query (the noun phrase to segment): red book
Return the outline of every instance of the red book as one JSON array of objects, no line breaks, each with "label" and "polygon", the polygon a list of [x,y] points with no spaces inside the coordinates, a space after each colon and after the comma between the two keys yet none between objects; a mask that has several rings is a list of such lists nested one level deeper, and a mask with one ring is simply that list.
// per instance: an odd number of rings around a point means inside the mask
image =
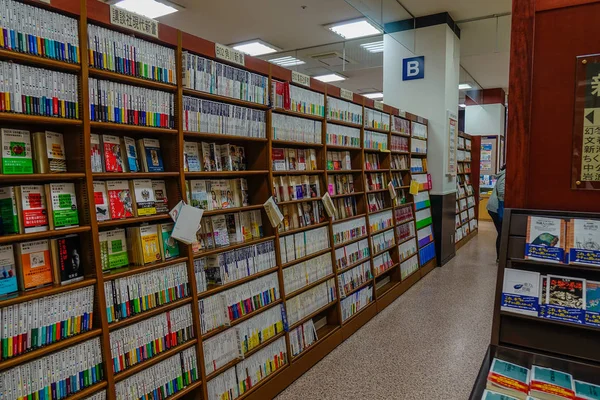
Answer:
[{"label": "red book", "polygon": [[109,201],[110,212],[112,219],[119,219],[133,217],[133,201],[129,185],[126,180],[118,180],[116,181],[107,181],[107,189]]},{"label": "red book", "polygon": [[102,135],[102,146],[104,155],[105,169],[106,172],[123,172],[123,160],[121,146],[121,142],[119,137],[110,135]]}]

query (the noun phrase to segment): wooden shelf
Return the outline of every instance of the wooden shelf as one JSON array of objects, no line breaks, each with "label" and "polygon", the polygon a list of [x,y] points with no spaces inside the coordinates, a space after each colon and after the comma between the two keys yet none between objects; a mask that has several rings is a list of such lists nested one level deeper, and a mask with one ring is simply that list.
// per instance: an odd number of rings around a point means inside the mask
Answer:
[{"label": "wooden shelf", "polygon": [[294,297],[323,283],[327,281],[336,277],[335,273],[333,273],[320,279],[314,282],[308,284],[301,288],[289,293],[288,295],[286,292],[285,297],[286,299]]},{"label": "wooden shelf", "polygon": [[318,121],[325,121],[325,118],[322,116],[307,114],[279,108],[274,108],[273,111],[275,113],[287,115],[301,118],[310,119]]},{"label": "wooden shelf", "polygon": [[408,240],[415,239],[416,237],[416,235],[412,235],[414,236],[411,236],[402,240],[397,243],[397,246],[399,246],[404,243],[410,241]]},{"label": "wooden shelf", "polygon": [[0,362],[0,371],[2,371],[33,360],[38,358],[77,344],[93,338],[101,336],[102,332],[102,329],[98,328],[75,335],[59,341],[36,349]]},{"label": "wooden shelf", "polygon": [[391,154],[391,151],[388,149],[384,150],[369,148],[363,148],[363,151],[368,153],[387,154]]},{"label": "wooden shelf", "polygon": [[336,220],[335,219],[331,222],[334,224],[337,224],[343,222],[349,221],[355,219],[362,218],[360,217],[364,217],[367,215],[364,213],[353,216],[352,216]]},{"label": "wooden shelf", "polygon": [[277,205],[280,207],[287,205],[302,203],[307,202],[316,201],[320,201],[321,199],[321,197],[310,197],[312,198],[308,198],[299,200],[294,200],[279,202],[277,202]]},{"label": "wooden shelf", "polygon": [[[326,305],[313,312],[302,318],[298,321],[291,325],[290,324],[289,331],[290,331],[296,328],[301,325],[305,322],[320,314],[326,310],[337,304],[338,299],[337,298],[332,301]],[[337,297],[337,292],[336,295]]]},{"label": "wooden shelf", "polygon": [[[580,330],[580,329],[593,331],[600,333],[600,327],[597,327],[589,325],[572,323],[555,320],[547,318],[543,318],[508,312],[506,311],[500,311],[500,315],[503,317],[507,317],[519,319],[524,320],[533,321],[545,324],[552,325],[558,325],[571,328],[575,330]],[[577,335],[576,331],[572,335]]]},{"label": "wooden shelf", "polygon": [[320,143],[303,142],[273,139],[272,142],[273,146],[290,146],[306,148],[320,148],[324,147],[324,145]]},{"label": "wooden shelf", "polygon": [[184,263],[188,261],[188,257],[177,257],[179,258],[170,259],[162,262],[149,264],[142,266],[133,266],[125,267],[113,270],[106,271],[103,275],[104,281],[108,281],[118,279],[125,277],[155,270],[180,263]]},{"label": "wooden shelf", "polygon": [[[197,380],[178,392],[166,398],[165,400],[174,400],[182,398],[186,396],[196,390],[200,388],[202,384],[202,380]],[[198,378],[201,379],[200,375]],[[198,366],[198,370],[200,369]]]},{"label": "wooden shelf", "polygon": [[373,285],[373,277],[362,284],[348,292],[349,293],[345,293],[343,298],[346,298],[366,287],[370,286],[368,285]]},{"label": "wooden shelf", "polygon": [[365,192],[361,191],[360,192],[356,192],[345,194],[339,194],[331,196],[329,196],[333,199],[346,197],[355,196],[360,196],[364,195]]},{"label": "wooden shelf", "polygon": [[358,169],[353,169],[349,170],[326,170],[325,172],[328,174],[345,174],[362,173],[362,170]]},{"label": "wooden shelf", "polygon": [[42,239],[46,239],[54,237],[67,235],[72,234],[80,234],[91,230],[91,226],[79,226],[70,228],[54,230],[49,230],[41,232],[28,233],[20,234],[15,234],[3,236],[0,236],[0,244],[11,244],[17,242],[29,241]]},{"label": "wooden shelf", "polygon": [[11,183],[34,182],[61,182],[68,181],[85,179],[85,173],[45,173],[39,174],[22,174],[14,175],[4,174],[0,174],[0,183]]},{"label": "wooden shelf", "polygon": [[121,124],[109,122],[104,122],[90,121],[90,127],[92,131],[96,130],[111,131],[123,131],[129,134],[160,134],[177,135],[178,131],[174,129],[158,127],[142,126],[135,125]]},{"label": "wooden shelf", "polygon": [[107,383],[106,381],[102,381],[71,395],[66,398],[66,399],[71,400],[78,400],[85,399],[94,394],[106,388],[107,387]]},{"label": "wooden shelf", "polygon": [[177,92],[177,85],[152,80],[123,74],[105,70],[89,67],[89,76],[92,77],[110,80],[135,86],[171,92]]},{"label": "wooden shelf", "polygon": [[[385,189],[371,190],[367,190],[366,194],[372,194],[376,193],[389,192],[389,189],[387,188],[383,188]],[[377,212],[376,210],[375,212]]]},{"label": "wooden shelf", "polygon": [[380,278],[382,276],[388,273],[394,269],[398,267],[399,267],[400,263],[394,263],[394,264],[385,270],[378,274],[374,274],[374,279]]},{"label": "wooden shelf", "polygon": [[209,93],[187,88],[183,88],[183,94],[186,95],[215,101],[219,102],[223,102],[244,107],[259,109],[264,110],[268,110],[270,107],[267,105],[244,100]]},{"label": "wooden shelf", "polygon": [[243,212],[255,210],[262,210],[264,207],[264,205],[260,204],[258,205],[253,205],[240,207],[226,208],[227,209],[207,210],[203,212],[203,217],[211,216],[223,214]]},{"label": "wooden shelf", "polygon": [[329,123],[338,125],[350,127],[360,129],[364,128],[362,124],[354,123],[343,121],[331,119],[327,119],[326,121],[329,125]]},{"label": "wooden shelf", "polygon": [[[414,253],[405,258],[399,260],[399,264],[400,264],[407,261],[408,260],[418,255],[418,251]],[[402,281],[406,280],[408,277],[412,275],[412,274],[403,279]]]},{"label": "wooden shelf", "polygon": [[414,221],[414,217],[409,219],[400,221],[395,221],[396,227],[403,225],[407,224],[405,223],[409,223],[413,221]]},{"label": "wooden shelf", "polygon": [[348,245],[359,241],[365,239],[370,235],[366,234],[356,238],[352,239],[344,242],[343,243],[335,244],[335,249],[337,249],[343,246],[347,246]]},{"label": "wooden shelf", "polygon": [[188,138],[194,139],[215,140],[232,141],[241,142],[268,142],[268,138],[260,138],[244,136],[235,135],[227,134],[194,132],[190,131],[184,131],[184,136]]},{"label": "wooden shelf", "polygon": [[391,172],[410,172],[410,169],[390,169]]},{"label": "wooden shelf", "polygon": [[333,325],[327,324],[317,330],[317,340],[313,343],[306,347],[298,354],[294,356],[291,355],[291,361],[296,362],[300,358],[306,354],[313,348],[318,344],[325,340],[339,329],[340,329],[340,325]]},{"label": "wooden shelf", "polygon": [[[264,378],[246,392],[237,397],[237,400],[243,400],[247,398],[251,395],[256,391],[261,388],[277,376],[283,371],[286,371],[289,367],[289,360],[288,362]],[[170,398],[166,400],[171,400]]]},{"label": "wooden shelf", "polygon": [[75,119],[70,119],[58,117],[49,117],[43,116],[22,114],[18,113],[0,112],[0,122],[7,123],[13,123],[33,125],[67,126],[82,126],[83,124],[81,120]]},{"label": "wooden shelf", "polygon": [[192,254],[194,258],[199,258],[209,256],[218,253],[234,250],[240,248],[249,246],[275,239],[275,236],[269,236],[263,238],[241,243],[234,244],[229,246],[212,249],[204,250],[200,252]]},{"label": "wooden shelf", "polygon": [[329,225],[328,221],[324,222],[323,222],[294,229],[293,229],[286,231],[282,231],[278,232],[278,233],[280,237],[306,231]]},{"label": "wooden shelf", "polygon": [[[369,262],[370,262],[371,258],[370,255],[369,255],[343,268],[339,269],[337,269],[337,273],[338,275],[364,263]],[[369,250],[370,252],[370,247]]]},{"label": "wooden shelf", "polygon": [[115,382],[118,382],[125,379],[154,365],[186,349],[196,345],[197,339],[194,338],[160,353],[156,354],[152,357],[114,374]]},{"label": "wooden shelf", "polygon": [[108,324],[109,330],[115,330],[141,321],[170,310],[180,307],[189,303],[191,303],[192,299],[191,297],[186,297],[167,303],[146,311],[131,316]]},{"label": "wooden shelf", "polygon": [[149,215],[142,217],[133,217],[129,218],[113,219],[106,221],[102,221],[98,222],[98,228],[108,228],[116,226],[129,225],[138,224],[142,224],[146,222],[154,222],[166,220],[172,217],[168,214],[158,214],[154,215]]},{"label": "wooden shelf", "polygon": [[2,308],[21,303],[26,302],[44,297],[58,294],[74,290],[93,285],[96,283],[96,278],[88,277],[81,281],[66,285],[53,285],[27,291],[21,291],[0,299],[0,308]]},{"label": "wooden shelf", "polygon": [[362,147],[345,146],[343,145],[326,144],[326,148],[329,150],[338,150],[357,151],[362,151]]},{"label": "wooden shelf", "polygon": [[391,172],[389,171],[391,170],[383,168],[385,169],[365,169],[364,172],[367,173],[382,173]]},{"label": "wooden shelf", "polygon": [[[371,232],[369,232],[369,235],[372,236],[380,234],[393,229],[395,228],[395,225],[393,225],[386,228],[379,230]],[[369,215],[373,215],[375,214],[371,214]]]},{"label": "wooden shelf", "polygon": [[[389,292],[398,285],[402,284],[400,282],[389,280],[391,281],[376,290],[375,288],[375,294],[376,298],[379,298],[383,296]],[[379,275],[380,276],[384,274],[390,270],[386,270],[385,272]]]},{"label": "wooden shelf", "polygon": [[372,127],[364,126],[364,130],[367,131],[382,133],[386,134],[390,133],[390,129],[385,130],[385,129],[376,128]]},{"label": "wooden shelf", "polygon": [[178,177],[180,172],[105,172],[103,173],[93,173],[92,176],[94,180],[125,179],[162,179],[168,177]]},{"label": "wooden shelf", "polygon": [[283,269],[290,266],[306,261],[324,254],[329,253],[331,252],[331,248],[326,248],[328,249],[321,250],[311,254],[288,262],[281,265],[282,270]]},{"label": "wooden shelf", "polygon": [[523,264],[532,266],[547,267],[553,267],[571,270],[589,271],[600,272],[600,268],[596,266],[590,265],[588,266],[584,265],[570,264],[547,262],[534,260],[511,258],[506,261],[510,263],[511,267],[515,264]]},{"label": "wooden shelf", "polygon": [[214,286],[203,292],[198,292],[198,299],[200,299],[208,297],[226,290],[257,279],[264,276],[277,272],[279,269],[279,267],[274,267],[240,279],[221,285]]},{"label": "wooden shelf", "polygon": [[412,152],[410,153],[411,157],[427,157],[427,153],[414,153]]},{"label": "wooden shelf", "polygon": [[412,136],[408,133],[406,133],[396,132],[392,130],[391,133],[392,135],[404,137],[410,138]]},{"label": "wooden shelf", "polygon": [[293,170],[291,171],[274,171],[272,172],[274,176],[289,175],[312,175],[323,174],[325,170],[309,170],[311,171],[306,170],[302,171]]},{"label": "wooden shelf", "polygon": [[268,175],[269,171],[267,170],[246,170],[244,171],[213,171],[191,172],[185,172],[185,177],[188,178],[207,178],[207,179],[219,177],[230,178],[245,177],[249,176]]},{"label": "wooden shelf", "polygon": [[[38,56],[28,54],[5,49],[0,49],[0,59],[18,62],[41,68],[53,70],[59,70],[63,72],[74,73],[78,73],[81,69],[81,65],[57,60],[49,58]],[[82,58],[87,59],[87,56]]]},{"label": "wooden shelf", "polygon": [[391,247],[381,250],[377,252],[373,253],[372,257],[374,258],[387,252],[389,252],[395,248],[396,246],[397,245],[392,245]]},{"label": "wooden shelf", "polygon": [[392,150],[391,152],[392,154],[403,155],[409,155],[412,154],[408,151],[404,151]]}]

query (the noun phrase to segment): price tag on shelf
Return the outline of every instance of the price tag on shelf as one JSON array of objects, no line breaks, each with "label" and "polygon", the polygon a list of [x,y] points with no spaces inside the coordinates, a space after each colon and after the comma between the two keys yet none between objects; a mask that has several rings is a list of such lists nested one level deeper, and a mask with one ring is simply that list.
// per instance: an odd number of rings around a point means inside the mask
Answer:
[{"label": "price tag on shelf", "polygon": [[325,193],[325,194],[322,198],[322,200],[325,210],[329,216],[330,217],[334,217],[335,215],[335,207],[333,202],[329,194],[330,193]]},{"label": "price tag on shelf", "polygon": [[264,203],[264,207],[271,224],[274,228],[278,226],[282,222],[284,218],[278,206],[275,202],[272,196]]},{"label": "price tag on shelf", "polygon": [[397,195],[396,189],[395,188],[393,184],[393,182],[389,182],[388,185],[388,189],[390,193],[390,195],[392,200],[396,199]]},{"label": "price tag on shelf", "polygon": [[419,182],[415,180],[411,180],[409,192],[412,195],[417,195],[419,192]]}]

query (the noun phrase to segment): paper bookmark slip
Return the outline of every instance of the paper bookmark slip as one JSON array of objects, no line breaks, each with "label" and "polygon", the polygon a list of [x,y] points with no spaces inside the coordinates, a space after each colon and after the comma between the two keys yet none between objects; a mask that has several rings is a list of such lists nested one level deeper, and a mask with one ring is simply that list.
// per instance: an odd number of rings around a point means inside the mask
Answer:
[{"label": "paper bookmark slip", "polygon": [[419,192],[419,182],[415,180],[411,180],[409,192],[412,195],[417,195]]},{"label": "paper bookmark slip", "polygon": [[336,210],[333,202],[329,194],[330,193],[324,193],[326,194],[322,197],[322,201],[325,209],[330,218],[335,216],[335,212]]},{"label": "paper bookmark slip", "polygon": [[388,184],[388,187],[390,194],[392,200],[396,199],[397,195],[396,189],[395,188],[393,182],[390,181]]},{"label": "paper bookmark slip", "polygon": [[171,237],[182,242],[183,243],[189,245],[197,241],[197,233],[200,228],[200,224],[204,210],[190,206],[184,203],[179,210],[176,222],[172,232]]},{"label": "paper bookmark slip", "polygon": [[282,214],[279,208],[275,202],[272,196],[264,203],[264,207],[271,224],[273,227],[277,227],[284,219]]}]

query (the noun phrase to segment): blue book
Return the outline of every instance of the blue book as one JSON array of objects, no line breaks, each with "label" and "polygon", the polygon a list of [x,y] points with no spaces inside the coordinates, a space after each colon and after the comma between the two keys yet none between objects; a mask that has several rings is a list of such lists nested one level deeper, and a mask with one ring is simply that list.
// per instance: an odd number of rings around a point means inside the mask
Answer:
[{"label": "blue book", "polygon": [[600,386],[585,382],[581,381],[575,380],[575,387],[576,399],[589,400],[600,400]]},{"label": "blue book", "polygon": [[135,140],[129,137],[123,137],[123,142],[122,147],[125,151],[126,158],[127,162],[127,166],[130,172],[140,172],[140,170]]},{"label": "blue book", "polygon": [[138,143],[139,149],[142,157],[142,161],[143,169],[145,169],[145,172],[164,172],[164,168],[162,156],[160,147],[160,143],[158,139],[153,139],[145,138],[139,140]]},{"label": "blue book", "polygon": [[586,281],[586,298],[585,317],[584,324],[589,325],[600,327],[600,282],[592,281]]},{"label": "blue book", "polygon": [[0,246],[0,295],[5,295],[13,293],[18,291],[14,257],[13,246],[9,244],[10,245]]}]

